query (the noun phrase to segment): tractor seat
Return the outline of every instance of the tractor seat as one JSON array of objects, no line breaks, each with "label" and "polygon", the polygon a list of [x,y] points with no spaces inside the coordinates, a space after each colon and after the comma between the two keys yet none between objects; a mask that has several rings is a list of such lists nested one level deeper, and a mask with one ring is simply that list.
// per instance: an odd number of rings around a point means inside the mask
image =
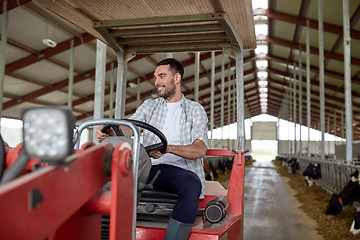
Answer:
[{"label": "tractor seat", "polygon": [[141,195],[139,203],[137,207],[137,219],[147,221],[162,221],[167,222],[171,215],[178,198],[179,197],[175,194],[167,192],[155,190],[144,190]]},{"label": "tractor seat", "polygon": [[156,190],[144,190],[141,195],[140,202],[156,202],[167,203],[171,203],[175,204],[177,201],[178,197],[176,194],[162,191]]}]

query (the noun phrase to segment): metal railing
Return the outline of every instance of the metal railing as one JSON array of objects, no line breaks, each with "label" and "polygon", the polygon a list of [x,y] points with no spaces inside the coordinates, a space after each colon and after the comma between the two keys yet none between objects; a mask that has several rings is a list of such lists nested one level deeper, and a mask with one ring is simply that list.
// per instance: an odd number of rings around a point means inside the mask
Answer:
[{"label": "metal railing", "polygon": [[325,190],[331,194],[334,193],[339,193],[345,186],[349,182],[351,174],[358,170],[360,171],[360,166],[353,163],[347,163],[343,160],[339,160],[331,159],[321,160],[320,158],[312,157],[310,158],[293,155],[287,155],[286,157],[297,158],[299,162],[300,168],[298,172],[300,174],[302,174],[310,163],[315,164],[315,163],[320,164],[321,168],[321,173],[322,177],[315,182]]}]

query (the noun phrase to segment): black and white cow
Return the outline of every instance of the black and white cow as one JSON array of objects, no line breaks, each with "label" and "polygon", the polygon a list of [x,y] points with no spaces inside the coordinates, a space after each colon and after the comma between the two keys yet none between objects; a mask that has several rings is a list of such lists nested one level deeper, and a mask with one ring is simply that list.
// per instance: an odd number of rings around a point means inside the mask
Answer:
[{"label": "black and white cow", "polygon": [[280,161],[281,165],[286,166],[288,166],[288,159],[290,158],[280,156],[276,156],[275,160]]},{"label": "black and white cow", "polygon": [[331,199],[329,200],[329,204],[328,208],[326,212],[326,215],[330,215],[330,214],[335,216],[345,208],[345,206],[353,202],[354,201],[359,201],[360,199],[360,192],[359,177],[359,173],[357,169],[351,176],[351,179],[345,187],[343,188],[339,194],[333,194]]},{"label": "black and white cow", "polygon": [[354,219],[351,226],[350,231],[352,233],[355,235],[359,234],[360,232],[360,212],[358,213],[357,214]]},{"label": "black and white cow", "polygon": [[315,180],[321,178],[321,169],[320,164],[315,163],[315,164],[310,163],[307,167],[305,171],[303,172],[303,176],[305,176],[305,185],[310,187],[314,185],[315,184]]},{"label": "black and white cow", "polygon": [[295,174],[296,174],[296,171],[300,169],[300,166],[298,161],[297,158],[291,158],[289,159],[288,160],[288,164],[289,172]]},{"label": "black and white cow", "polygon": [[281,162],[281,165],[289,167],[288,168],[290,173],[296,173],[296,171],[300,169],[299,163],[297,159],[298,158],[284,157],[280,156],[276,156],[275,160]]}]

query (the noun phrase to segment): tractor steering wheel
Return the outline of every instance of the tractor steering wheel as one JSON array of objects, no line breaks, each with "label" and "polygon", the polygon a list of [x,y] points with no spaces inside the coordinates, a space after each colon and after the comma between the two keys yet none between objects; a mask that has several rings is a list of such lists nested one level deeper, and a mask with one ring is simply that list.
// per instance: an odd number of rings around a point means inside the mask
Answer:
[{"label": "tractor steering wheel", "polygon": [[[166,150],[168,144],[165,136],[161,131],[154,127],[153,126],[141,121],[130,119],[126,119],[126,121],[128,121],[132,123],[138,127],[144,128],[144,129],[148,130],[153,133],[159,138],[161,142],[159,143],[153,144],[145,147],[145,149],[149,156],[150,156],[150,152],[154,151],[155,150],[159,150],[163,154]],[[118,126],[110,125],[104,125],[101,130],[104,134],[111,126],[113,128],[117,136],[124,136],[124,135],[121,130]]]}]

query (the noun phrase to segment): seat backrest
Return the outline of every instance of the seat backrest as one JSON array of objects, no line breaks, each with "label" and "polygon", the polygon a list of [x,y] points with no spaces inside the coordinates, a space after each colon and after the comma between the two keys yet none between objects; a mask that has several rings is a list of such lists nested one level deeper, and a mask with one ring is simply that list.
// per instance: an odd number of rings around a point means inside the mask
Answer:
[{"label": "seat backrest", "polygon": [[[148,178],[151,167],[151,160],[148,155],[143,145],[141,143],[140,146],[139,153],[138,174],[138,189],[144,189],[144,187],[147,183]],[[133,139],[123,136],[110,136],[102,141],[102,143],[110,143],[115,147],[120,142],[128,142],[131,146],[132,148],[133,144]],[[139,202],[139,196],[141,196],[142,191],[138,190],[137,194],[138,198],[137,202]]]},{"label": "seat backrest", "polygon": [[144,203],[148,202],[157,203],[171,203],[175,204],[177,201],[178,197],[176,194],[162,191],[154,190],[145,190],[144,192],[143,190],[140,200],[140,202],[144,202]]}]

